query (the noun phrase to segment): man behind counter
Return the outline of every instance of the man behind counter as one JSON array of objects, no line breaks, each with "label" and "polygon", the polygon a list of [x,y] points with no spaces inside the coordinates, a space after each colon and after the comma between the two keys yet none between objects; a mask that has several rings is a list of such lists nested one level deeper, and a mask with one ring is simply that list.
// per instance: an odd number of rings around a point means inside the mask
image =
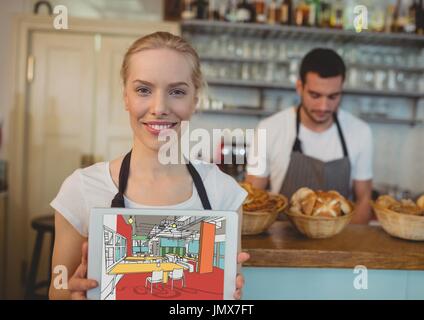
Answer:
[{"label": "man behind counter", "polygon": [[267,155],[256,155],[256,159],[266,164],[266,171],[261,175],[253,175],[254,168],[249,159],[247,169],[247,181],[252,183],[254,187],[265,189],[270,182],[271,191],[281,193],[290,198],[295,191],[302,187],[308,187],[315,190],[336,190],[346,197],[354,198],[356,210],[352,223],[367,223],[371,218],[370,205],[372,186],[372,136],[370,128],[366,123],[349,113],[339,108],[341,101],[346,68],[342,59],[334,50],[317,48],[311,51],[304,57],[300,67],[300,77],[296,84],[297,92],[301,99],[300,105],[282,111],[260,122],[257,129],[266,129]]}]

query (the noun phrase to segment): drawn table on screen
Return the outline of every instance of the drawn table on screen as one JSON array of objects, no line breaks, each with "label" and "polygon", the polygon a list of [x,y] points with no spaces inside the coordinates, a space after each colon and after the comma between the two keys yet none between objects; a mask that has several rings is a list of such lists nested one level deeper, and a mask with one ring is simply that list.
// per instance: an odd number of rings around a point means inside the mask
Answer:
[{"label": "drawn table on screen", "polygon": [[159,271],[164,270],[163,279],[163,283],[167,284],[168,280],[168,274],[175,269],[180,269],[182,268],[186,270],[189,268],[173,263],[161,263],[158,267],[156,263],[141,263],[133,264],[119,263],[110,270],[107,274],[114,275],[113,284],[113,288],[115,288],[115,282],[117,275],[122,274],[146,273],[151,273],[154,271]]}]

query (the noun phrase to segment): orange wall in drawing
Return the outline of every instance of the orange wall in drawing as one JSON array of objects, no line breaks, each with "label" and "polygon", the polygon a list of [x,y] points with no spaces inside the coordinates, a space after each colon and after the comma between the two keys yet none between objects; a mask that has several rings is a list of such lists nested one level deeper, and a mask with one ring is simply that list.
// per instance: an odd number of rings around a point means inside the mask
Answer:
[{"label": "orange wall in drawing", "polygon": [[215,238],[215,224],[208,223],[204,222],[201,222],[200,228],[199,251],[199,273],[206,273],[213,272],[213,261]]}]

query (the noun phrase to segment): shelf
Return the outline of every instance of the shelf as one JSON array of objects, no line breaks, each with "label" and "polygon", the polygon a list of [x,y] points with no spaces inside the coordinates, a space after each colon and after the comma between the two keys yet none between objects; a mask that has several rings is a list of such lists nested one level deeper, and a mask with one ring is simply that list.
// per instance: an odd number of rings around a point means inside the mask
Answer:
[{"label": "shelf", "polygon": [[275,111],[271,111],[257,108],[228,108],[224,109],[199,109],[198,114],[214,114],[221,115],[225,114],[230,115],[249,116],[266,117],[270,116],[276,113]]},{"label": "shelf", "polygon": [[421,120],[405,119],[387,118],[383,118],[379,117],[379,118],[371,116],[360,116],[360,118],[364,120],[364,121],[377,123],[386,124],[391,124],[408,125],[413,126],[422,124],[424,122]]},{"label": "shelf", "polygon": [[[295,85],[287,84],[267,83],[263,81],[243,80],[216,79],[210,78],[206,80],[209,85],[211,85],[241,87],[249,88],[266,89],[288,90],[295,91]],[[384,96],[397,97],[419,99],[424,97],[423,93],[415,92],[386,91],[380,90],[360,89],[346,88],[342,92],[346,94],[357,95]]]},{"label": "shelf", "polygon": [[[256,108],[251,108],[252,110],[245,108],[235,108],[219,109],[215,110],[209,109],[198,110],[198,114],[207,114],[226,115],[245,116],[268,117],[280,111],[272,111]],[[391,124],[408,125],[413,126],[422,124],[423,122],[422,120],[406,119],[389,118],[370,116],[360,115],[359,117],[367,122],[379,123],[384,124]]]},{"label": "shelf", "polygon": [[[203,55],[199,58],[203,61],[229,62],[246,63],[266,63],[283,64],[290,65],[290,60],[275,59],[253,58],[238,57],[226,56],[217,56]],[[353,67],[356,68],[369,69],[376,70],[380,69],[387,70],[387,69],[408,72],[420,73],[424,72],[424,68],[420,67],[403,66],[383,64],[359,63],[350,63],[345,65],[348,70]]]},{"label": "shelf", "polygon": [[355,31],[323,28],[303,27],[292,26],[272,25],[253,23],[234,23],[218,21],[194,20],[180,22],[182,30],[194,33],[225,34],[229,34],[238,36],[270,38],[279,38],[288,40],[296,38],[296,39],[333,40],[346,43],[351,42],[357,42],[375,44],[398,45],[403,45],[419,47],[424,45],[424,36],[420,35],[403,33],[388,33],[366,32],[356,33]]}]

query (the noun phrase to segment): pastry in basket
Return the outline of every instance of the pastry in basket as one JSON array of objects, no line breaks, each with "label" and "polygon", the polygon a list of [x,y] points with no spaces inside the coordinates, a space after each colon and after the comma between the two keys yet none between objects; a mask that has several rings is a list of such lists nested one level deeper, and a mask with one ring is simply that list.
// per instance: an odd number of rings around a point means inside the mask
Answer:
[{"label": "pastry in basket", "polygon": [[267,191],[261,189],[257,189],[253,187],[250,183],[246,182],[241,182],[240,185],[249,193],[243,204],[243,211],[267,211],[271,212],[275,210],[279,211],[284,206],[286,202],[283,196],[269,194]]},{"label": "pastry in basket", "polygon": [[417,204],[420,208],[424,209],[424,195],[422,195],[422,196],[418,198],[417,203]]},{"label": "pastry in basket", "polygon": [[348,214],[353,210],[352,204],[336,191],[324,191],[318,190],[316,192],[308,188],[301,188],[293,194],[291,201],[291,211],[302,214],[311,216],[336,217]]},{"label": "pastry in basket", "polygon": [[421,196],[417,201],[417,203],[410,199],[403,199],[399,201],[388,195],[384,195],[379,197],[376,201],[376,205],[389,209],[398,213],[414,215],[424,215],[424,196]]}]

